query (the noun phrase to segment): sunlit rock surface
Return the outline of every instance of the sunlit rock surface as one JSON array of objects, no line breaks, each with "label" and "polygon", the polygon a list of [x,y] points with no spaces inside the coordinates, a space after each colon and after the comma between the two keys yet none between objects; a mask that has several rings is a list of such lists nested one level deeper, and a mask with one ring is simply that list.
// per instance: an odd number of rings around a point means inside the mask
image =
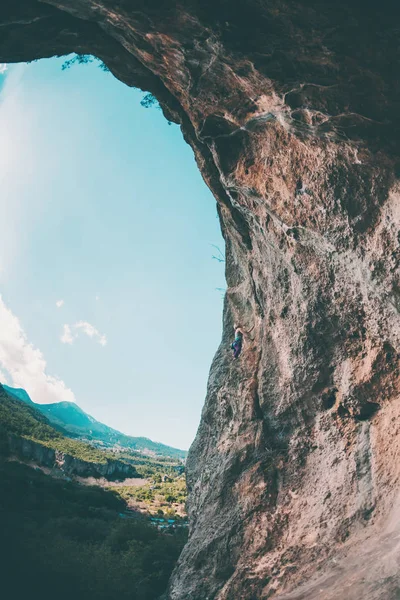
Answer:
[{"label": "sunlit rock surface", "polygon": [[[16,0],[0,9],[0,61],[23,61],[72,51],[97,54],[121,80],[156,94],[167,118],[181,124],[186,141],[192,146],[201,173],[216,197],[226,246],[227,289],[222,343],[213,362],[202,420],[188,460],[190,538],[172,578],[168,600],[256,600],[265,598],[321,600],[395,599],[399,597],[399,493],[400,207],[399,203],[400,21],[394,2],[225,0],[168,2],[136,0]],[[248,331],[241,358],[233,362],[229,348],[235,321]]]}]

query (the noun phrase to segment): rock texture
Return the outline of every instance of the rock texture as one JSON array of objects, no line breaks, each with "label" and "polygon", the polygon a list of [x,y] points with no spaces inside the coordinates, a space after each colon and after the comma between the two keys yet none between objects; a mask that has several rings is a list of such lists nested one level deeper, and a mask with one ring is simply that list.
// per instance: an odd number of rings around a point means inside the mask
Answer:
[{"label": "rock texture", "polygon": [[[222,343],[213,362],[201,424],[187,462],[191,533],[167,592],[170,600],[347,599],[390,599],[399,598],[399,525],[400,261],[399,150],[400,67],[399,16],[394,2],[327,0],[162,1],[126,0],[20,0],[0,9],[0,60],[17,61],[73,51],[97,54],[121,80],[152,92],[159,100],[167,118],[181,124],[183,135],[194,151],[199,168],[217,200],[226,247],[227,289]],[[234,321],[248,330],[241,359],[233,362],[229,349]]]}]

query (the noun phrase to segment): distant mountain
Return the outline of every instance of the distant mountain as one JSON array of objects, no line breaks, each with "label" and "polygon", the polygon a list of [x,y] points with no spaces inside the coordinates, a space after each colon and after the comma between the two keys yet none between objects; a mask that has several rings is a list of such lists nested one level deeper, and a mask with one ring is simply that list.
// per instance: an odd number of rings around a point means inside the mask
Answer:
[{"label": "distant mountain", "polygon": [[3,384],[4,389],[12,396],[17,398],[33,406],[43,414],[54,425],[62,429],[73,437],[76,437],[94,442],[98,442],[107,447],[111,447],[118,445],[124,448],[138,451],[148,454],[171,457],[177,459],[183,459],[187,457],[187,452],[156,442],[144,437],[135,437],[129,436],[111,428],[95,419],[82,410],[77,404],[69,402],[64,402],[49,404],[39,404],[32,402],[28,394],[25,390],[21,389],[12,388]]},{"label": "distant mountain", "polygon": [[4,384],[2,384],[2,386],[7,392],[11,394],[15,397],[29,404],[34,404],[28,394],[24,389],[18,388],[12,388]]},{"label": "distant mountain", "polygon": [[53,428],[47,418],[41,412],[37,410],[27,394],[23,394],[23,401],[18,392],[23,390],[15,390],[16,393],[10,394],[7,386],[0,385],[0,428],[3,435],[4,431],[21,436],[28,436],[38,440],[46,441],[62,437],[62,433]]},{"label": "distant mountain", "polygon": [[23,460],[28,460],[44,467],[55,468],[69,475],[77,475],[85,477],[104,477],[108,479],[136,477],[140,475],[132,463],[117,459],[114,454],[79,440],[71,439],[67,432],[51,424],[44,414],[38,410],[32,401],[27,402],[19,398],[7,390],[0,383],[0,456],[17,456]]}]

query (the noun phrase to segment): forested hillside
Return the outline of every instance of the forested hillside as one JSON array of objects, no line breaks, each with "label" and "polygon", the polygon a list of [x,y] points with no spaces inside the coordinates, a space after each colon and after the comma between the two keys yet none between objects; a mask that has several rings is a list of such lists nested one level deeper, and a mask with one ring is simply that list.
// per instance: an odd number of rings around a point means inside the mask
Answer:
[{"label": "forested hillside", "polygon": [[2,579],[1,586],[7,597],[16,600],[32,598],[68,600],[72,598],[90,600],[154,600],[164,591],[170,574],[184,544],[186,533],[182,528],[171,534],[162,533],[142,518],[125,518],[125,501],[112,492],[54,479],[24,465],[0,461],[0,546]]}]

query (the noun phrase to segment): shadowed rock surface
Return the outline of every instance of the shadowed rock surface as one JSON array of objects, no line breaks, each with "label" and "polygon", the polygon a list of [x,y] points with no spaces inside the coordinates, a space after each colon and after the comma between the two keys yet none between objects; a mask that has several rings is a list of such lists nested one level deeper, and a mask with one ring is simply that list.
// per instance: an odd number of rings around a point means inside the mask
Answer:
[{"label": "shadowed rock surface", "polygon": [[[172,578],[168,595],[169,600],[256,600],[265,598],[321,600],[399,599],[399,502],[400,284],[399,125],[400,19],[394,2],[310,0],[297,2],[280,0],[145,2],[141,0],[17,0],[0,8],[0,61],[13,62],[72,52],[97,54],[122,81],[152,92],[160,102],[167,118],[181,124],[186,141],[192,146],[201,173],[216,197],[226,248],[227,289],[222,343],[213,361],[201,424],[187,461],[191,536]],[[233,362],[229,348],[235,321],[248,331],[240,359]]]}]

